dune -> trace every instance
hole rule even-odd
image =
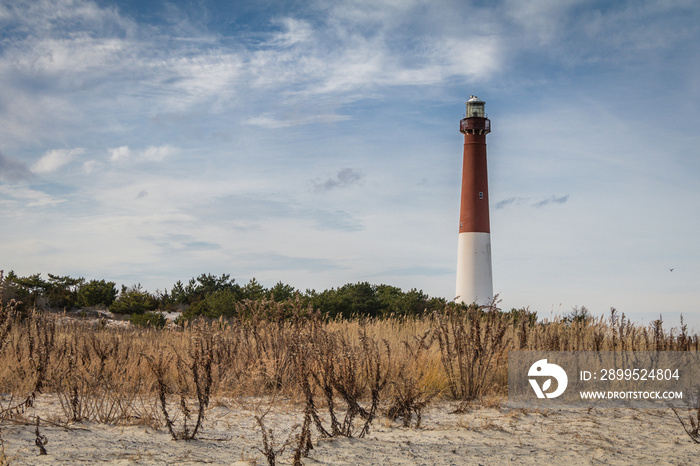
[[[380,417],[373,422],[370,432],[365,438],[319,438],[316,430],[312,431],[313,448],[302,464],[353,465],[441,465],[538,464],[697,464],[700,446],[692,443],[671,410],[642,410],[625,408],[540,410],[512,409],[496,405],[480,406],[461,414],[455,412],[455,403],[436,402],[425,410],[419,427],[404,428],[400,422]],[[19,419],[4,421],[1,427],[6,459],[13,465],[58,464],[163,464],[266,465],[267,460],[261,451],[263,437],[254,417],[269,409],[264,418],[265,426],[272,431],[276,448],[280,448],[302,419],[302,409],[291,402],[265,399],[219,400],[209,410],[198,439],[190,441],[173,441],[166,428],[138,424],[113,426],[92,422],[61,424],[59,399],[52,395],[40,395],[36,404]],[[34,419],[41,418],[40,434],[46,437],[46,455],[38,455]],[[291,464],[293,446],[289,446],[277,456],[277,464]]]

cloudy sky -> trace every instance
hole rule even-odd
[[[528,306],[544,317],[584,305],[598,316],[613,307],[644,324],[663,314],[668,324],[677,325],[680,312],[700,330],[700,4],[694,0],[587,1],[579,0],[488,1],[422,0],[286,1],[0,0],[0,268],[24,275],[38,272],[106,279],[155,291],[204,273],[228,273],[242,284],[254,277],[269,287],[280,280],[301,289],[324,289],[358,281],[389,284],[450,299],[454,296],[462,145],[459,123],[471,93],[485,100],[493,130],[488,139],[494,286],[505,308]]]

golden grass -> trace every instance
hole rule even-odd
[[[698,338],[683,331],[666,331],[657,324],[643,328],[626,321],[621,325],[613,320],[601,318],[587,322],[567,323],[558,319],[548,322],[522,325],[507,314],[458,311],[448,307],[442,315],[415,318],[409,317],[325,322],[317,317],[292,319],[285,321],[265,320],[200,322],[180,328],[159,329],[93,327],[76,320],[60,323],[51,314],[33,314],[22,320],[12,317],[12,324],[0,344],[0,391],[20,395],[37,390],[54,392],[66,397],[67,404],[76,396],[104,396],[115,391],[124,394],[157,394],[157,381],[147,360],[163,359],[165,383],[169,386],[178,386],[178,377],[183,377],[177,363],[188,365],[203,342],[212,346],[212,395],[220,397],[239,396],[259,396],[275,393],[294,397],[299,395],[293,358],[296,337],[319,338],[321,334],[338,353],[331,356],[335,363],[341,362],[343,351],[362,347],[360,336],[363,331],[369,340],[381,347],[381,365],[395,376],[399,373],[417,378],[424,389],[451,397],[446,359],[464,356],[446,354],[437,341],[441,322],[449,321],[452,325],[442,329],[443,337],[451,338],[464,347],[464,354],[472,358],[492,358],[489,377],[496,381],[491,394],[504,394],[507,376],[507,353],[511,350],[631,350],[638,351],[669,350],[698,350]],[[303,341],[316,353],[324,349],[320,341]],[[102,410],[99,406],[85,407],[85,415]],[[191,383],[185,388],[193,396],[195,388]],[[497,346],[492,345],[497,337],[501,343]],[[80,417],[82,412],[76,411],[73,417]],[[461,325],[463,333],[454,333]],[[310,332],[311,327],[321,332]],[[66,406],[70,410],[79,406]]]

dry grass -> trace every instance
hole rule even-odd
[[[174,439],[193,439],[203,427],[210,399],[273,396],[289,398],[304,407],[304,424],[295,441],[295,465],[311,449],[311,428],[324,437],[367,435],[373,420],[383,412],[389,419],[420,427],[422,409],[436,397],[462,401],[462,409],[475,400],[491,406],[507,393],[507,359],[509,350],[699,351],[698,335],[688,335],[686,327],[666,332],[660,320],[647,327],[637,326],[613,310],[610,317],[570,322],[558,319],[537,323],[525,313],[502,313],[493,307],[485,309],[447,305],[443,311],[430,316],[326,321],[319,315],[297,303],[247,302],[246,320],[201,322],[163,329],[97,327],[47,314],[16,315],[14,303],[0,302],[0,393],[10,394],[0,400],[0,420],[20,415],[44,392],[57,393],[62,407],[64,423],[86,420],[109,424],[146,424],[156,428],[167,427]],[[264,452],[271,464],[280,448],[273,445],[274,432],[264,427],[264,416],[259,417]],[[289,307],[295,308],[291,318],[281,318]],[[5,460],[0,436],[0,463]],[[698,433],[692,418],[690,432]]]
[[[468,401],[507,393],[507,357],[509,350],[663,350],[698,351],[698,337],[683,330],[665,331],[659,320],[648,327],[637,326],[624,319],[611,318],[572,323],[556,320],[543,323],[528,322],[497,311],[447,307],[445,312],[428,317],[376,320],[326,321],[302,308],[294,319],[282,320],[255,318],[245,321],[219,321],[190,324],[183,328],[157,329],[94,327],[44,314],[33,314],[21,320],[13,313],[12,304],[5,304],[0,315],[0,391],[11,394],[13,402],[0,401],[0,414],[19,412],[44,391],[59,394],[67,421],[89,420],[111,424],[131,423],[149,415],[162,425],[169,423],[162,409],[144,399],[180,403],[185,399],[195,399],[195,414],[189,414],[190,407],[182,407],[183,422],[192,417],[192,429],[202,424],[199,405],[206,406],[210,397],[223,397],[281,395],[306,403],[309,393],[330,410],[338,400],[344,402],[344,414],[365,419],[385,401],[406,415],[436,396]],[[339,419],[328,431],[347,432],[351,424]]]

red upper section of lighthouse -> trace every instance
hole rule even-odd
[[[460,121],[460,132],[467,134],[488,134],[491,130],[490,126],[490,121],[488,118],[473,117],[469,118],[465,118]]]
[[[484,102],[473,96],[467,103],[467,115],[460,123],[460,130],[464,135],[463,166],[459,232],[479,232],[490,233],[487,160],[486,145],[486,136],[490,131],[490,121],[486,116],[484,109]]]

